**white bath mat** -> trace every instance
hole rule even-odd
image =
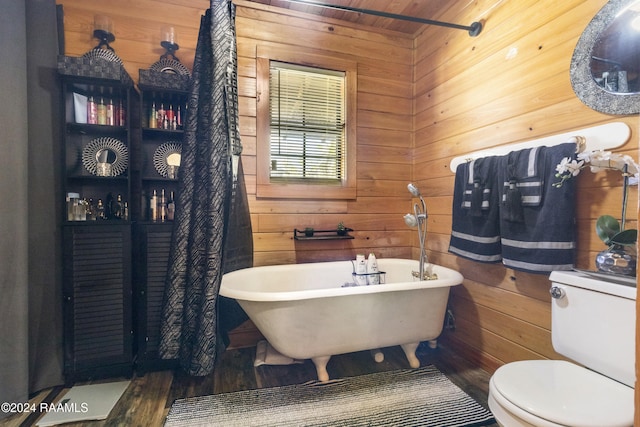
[[[299,363],[303,363],[303,360],[293,359],[280,353],[276,350],[265,340],[260,340],[256,346],[256,357],[254,363],[254,367],[266,364],[267,365],[286,365]]]
[[[73,386],[62,398],[59,402],[48,404],[46,410],[46,415],[36,423],[37,426],[52,426],[65,423],[89,420],[103,420],[107,418],[112,409],[118,401],[128,386],[130,381],[116,382],[77,386]]]

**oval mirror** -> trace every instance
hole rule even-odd
[[[603,113],[628,115],[640,113],[640,0],[610,0],[590,22],[578,41],[572,58],[570,72],[573,89],[580,100],[592,109]]]
[[[181,154],[179,153],[174,153],[176,152],[169,154],[166,159],[166,161],[167,165],[172,166],[180,166],[181,160]]]
[[[117,158],[117,153],[114,151],[107,148],[102,148],[96,152],[96,159],[97,163],[105,163],[112,164],[116,162]]]

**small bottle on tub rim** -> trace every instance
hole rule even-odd
[[[369,285],[376,285],[380,284],[379,270],[376,257],[375,257],[374,253],[370,253],[367,259],[367,265],[366,263],[367,271],[367,280]]]
[[[354,277],[356,285],[367,285],[367,277],[366,275],[367,271],[367,267],[365,258],[364,254],[359,254],[356,256],[355,267],[355,272]]]

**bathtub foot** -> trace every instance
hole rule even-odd
[[[419,343],[410,343],[408,344],[402,344],[401,346],[406,356],[408,361],[411,368],[420,368],[420,360],[416,357],[415,352],[418,347]]]
[[[331,356],[320,356],[318,357],[314,357],[311,359],[315,366],[317,372],[318,380],[322,382],[327,382],[329,379],[329,375],[326,369],[326,366]]]
[[[379,349],[371,349],[370,351],[372,355],[372,356],[377,363],[380,363],[384,361],[384,356],[383,352]]]
[[[432,349],[436,349],[437,347],[437,339],[433,339],[435,340],[429,340],[428,342],[428,346]]]

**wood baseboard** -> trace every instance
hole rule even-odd
[[[450,335],[445,334],[439,338],[439,342],[443,343],[447,347],[459,356],[473,364],[473,365],[481,368],[491,375],[500,367],[503,363],[490,355],[463,342]]]

